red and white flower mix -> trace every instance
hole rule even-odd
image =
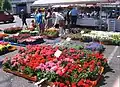
[[[37,79],[40,80],[46,77],[49,82],[53,82],[53,86],[54,85],[58,87],[89,87],[92,85],[91,81],[96,80],[100,73],[101,67],[105,67],[105,66],[107,63],[106,59],[104,58],[102,54],[96,53],[90,51],[84,50],[78,50],[71,48],[70,49],[62,47],[54,47],[47,45],[29,45],[25,48],[22,48],[22,46],[19,50],[19,54],[11,58],[6,58],[3,63],[4,67],[3,65],[4,68],[9,68],[9,69],[18,71],[23,73],[28,74],[32,76],[37,76]],[[55,57],[54,54],[58,49],[62,51],[62,53],[59,57]]]

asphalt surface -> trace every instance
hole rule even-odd
[[[110,68],[106,69],[105,71],[106,71],[103,75],[103,76],[100,81],[99,86],[96,87],[120,87],[120,86],[118,86],[120,82],[120,66],[119,68],[120,64],[120,58],[116,57],[119,56],[120,56],[120,45],[119,47],[117,46],[105,45],[106,49],[104,53],[105,57],[108,59]],[[11,57],[15,55],[16,53],[17,55],[17,51],[16,51],[0,56],[0,87],[38,87],[34,85],[35,84],[23,78],[7,73],[6,74],[3,70],[2,72],[2,62],[1,62],[6,56]],[[20,21],[19,17],[15,17],[15,23],[6,24],[0,23],[0,29],[2,29],[10,27],[15,25],[18,26],[22,26],[21,23],[21,19]],[[32,18],[28,19],[27,20],[28,25],[29,25],[32,19]],[[80,43],[78,42],[77,42],[78,44]]]
[[[22,27],[22,22],[18,15],[17,15],[13,17],[15,18],[15,19],[13,23],[9,23],[3,24],[5,23],[0,22],[0,29],[9,28],[10,27],[17,26]],[[30,26],[31,20],[34,18],[27,18],[26,21],[27,21],[27,25]],[[24,25],[24,27],[25,27],[25,26]]]

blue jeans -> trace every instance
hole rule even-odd
[[[77,20],[77,16],[71,16],[71,23],[72,25],[76,25]]]

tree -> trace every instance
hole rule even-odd
[[[0,0],[0,11],[2,8],[3,0]]]
[[[10,0],[3,0],[3,2],[2,9],[5,10],[11,10],[12,6],[11,5]]]

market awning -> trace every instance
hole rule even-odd
[[[55,5],[51,6],[56,8],[59,7],[69,7],[69,5]]]
[[[66,4],[80,4],[91,3],[95,4],[93,3],[102,3],[113,2],[117,0],[38,0],[34,2],[33,5],[53,5]]]

